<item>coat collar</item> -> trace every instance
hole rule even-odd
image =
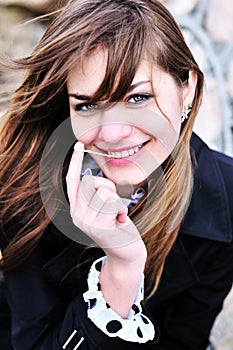
[[[233,187],[231,184],[231,188],[226,188],[227,179],[230,186],[229,175],[221,165],[227,163],[229,171],[233,172],[233,160],[226,156],[217,152],[210,150],[206,144],[195,134],[193,134],[191,140],[191,148],[193,151],[197,164],[194,175],[194,188],[190,204],[187,212],[181,227],[180,233],[204,238],[224,242],[230,242],[232,239],[232,221],[231,214],[233,210],[230,206],[230,193],[233,194]]]

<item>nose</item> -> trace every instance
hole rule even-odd
[[[130,136],[132,132],[132,127],[131,125],[115,123],[110,123],[112,124],[107,124],[101,125],[99,133],[99,136],[100,140],[105,142],[112,143],[116,143],[121,140]]]

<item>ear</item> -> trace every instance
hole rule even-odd
[[[195,71],[191,70],[190,69],[189,74],[188,82],[184,85],[183,90],[183,104],[184,108],[188,106],[188,104],[192,103],[192,102],[194,98],[197,81],[197,74]]]

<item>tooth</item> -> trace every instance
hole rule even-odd
[[[129,155],[133,155],[134,153],[134,149],[131,149],[127,152],[129,152]]]
[[[142,144],[141,146],[137,146],[134,148],[127,150],[125,150],[121,152],[108,152],[108,155],[112,156],[114,158],[123,158],[133,155],[133,154],[138,152],[143,146]]]
[[[121,152],[116,152],[115,155],[115,157],[120,158],[121,158]]]
[[[129,156],[129,152],[126,150],[122,152],[122,157],[128,157]]]

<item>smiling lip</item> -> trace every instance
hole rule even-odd
[[[111,157],[112,155],[112,158],[118,158],[116,159],[122,158],[126,158],[131,156],[140,151],[140,149],[144,147],[150,140],[148,140],[143,143],[139,145],[129,148],[125,149],[109,150],[104,150],[96,146],[102,152]]]
[[[108,156],[107,162],[110,164],[115,165],[124,165],[130,162],[134,161],[135,157],[137,154],[150,140],[147,140],[147,141],[139,145],[126,149],[106,151],[107,150],[100,149],[102,153],[103,152],[106,153]]]

